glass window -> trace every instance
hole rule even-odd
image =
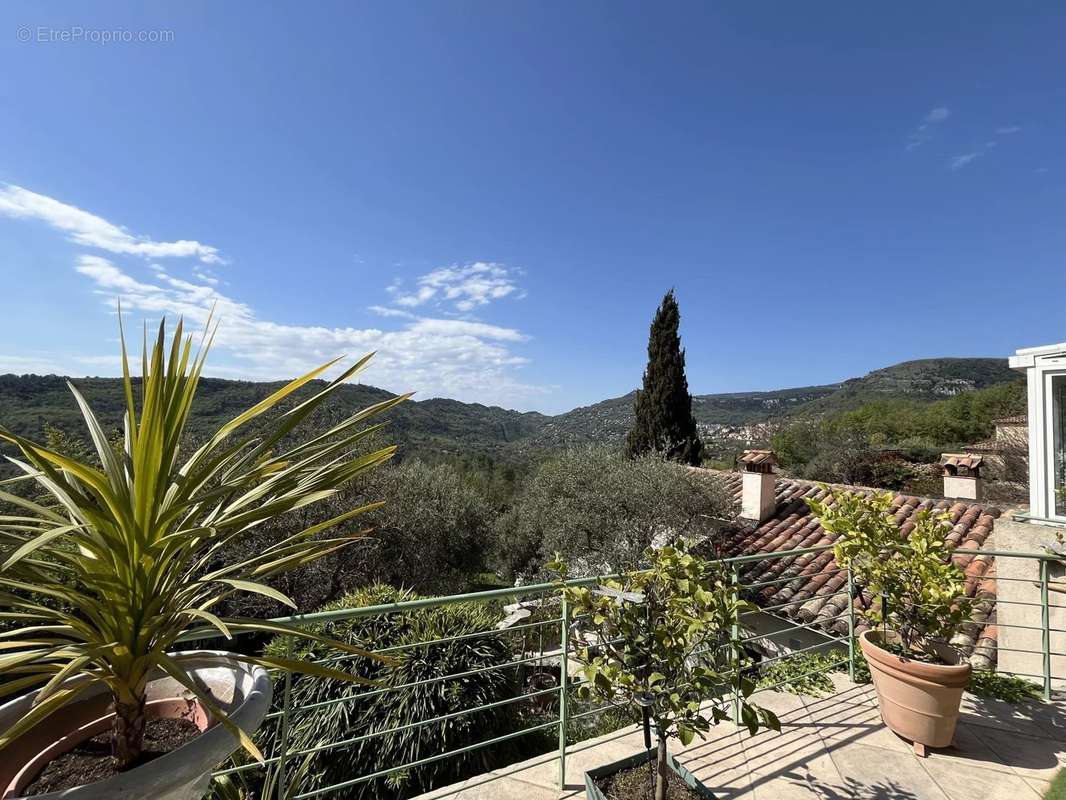
[[[1066,376],[1053,376],[1052,381],[1052,417],[1054,433],[1053,457],[1054,483],[1053,484],[1055,516],[1066,516],[1066,442],[1063,437],[1066,432]]]

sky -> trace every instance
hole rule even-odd
[[[695,393],[768,389],[835,382],[904,360],[940,356],[1006,356],[1018,348],[1066,340],[1066,224],[1066,6],[1059,3],[631,3],[627,2],[109,3],[42,4],[9,0],[0,5],[0,372],[114,376],[119,370],[117,301],[128,327],[182,316],[196,328],[213,308],[221,324],[206,372],[239,379],[286,379],[337,356],[378,352],[362,380],[388,389],[553,413],[629,392],[641,381],[649,322],[664,291],[676,289],[691,389]]]

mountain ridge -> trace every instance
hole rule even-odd
[[[905,361],[838,383],[761,391],[693,395],[693,412],[703,436],[741,441],[757,440],[769,426],[791,417],[846,411],[876,399],[905,399],[931,402],[962,392],[978,390],[994,384],[1022,379],[1008,368],[1006,358],[941,358]],[[632,419],[635,391],[553,416],[443,398],[409,401],[391,411],[388,436],[410,451],[462,456],[485,456],[506,461],[525,459],[529,452],[585,443],[612,444],[622,440]],[[80,434],[84,428],[63,376],[0,375],[0,423],[23,436],[42,437],[46,423],[56,425],[69,433]],[[285,383],[203,378],[194,409],[196,429],[212,430]],[[124,403],[119,378],[72,378],[106,427],[119,428]],[[390,392],[363,383],[344,386],[316,424],[338,421],[342,413],[395,396]]]

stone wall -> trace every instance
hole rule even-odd
[[[1026,673],[1031,680],[1040,681],[1043,670],[1041,615],[1040,562],[1036,559],[996,556],[997,604],[996,609],[998,644],[997,668],[1000,672]],[[995,550],[1023,553],[1043,553],[1045,546],[1055,543],[1060,528],[1014,521],[1005,515],[995,522]],[[1066,594],[1052,591],[1049,595],[1051,670],[1054,687],[1066,687],[1066,631]],[[1049,562],[1050,581],[1066,582],[1066,568],[1056,562]]]

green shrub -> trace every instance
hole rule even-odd
[[[464,677],[412,686],[408,684],[504,664],[513,658],[506,638],[492,631],[501,616],[498,607],[472,603],[392,613],[326,624],[321,629],[329,635],[347,642],[373,642],[375,649],[404,648],[390,652],[397,662],[387,667],[360,657],[345,655],[333,665],[381,682],[376,688],[353,688],[338,681],[294,676],[291,690],[292,716],[289,752],[378,733],[374,737],[322,752],[313,759],[307,781],[311,789],[321,788],[495,738],[518,729],[517,703],[503,705],[438,722],[389,733],[382,732],[517,696],[516,669],[493,669]],[[329,793],[334,798],[407,798],[494,768],[515,758],[522,738],[516,742],[476,749]],[[418,596],[380,583],[352,593],[325,607],[324,611],[416,600]],[[338,652],[302,642],[295,645],[301,657],[323,658],[336,656]],[[298,710],[312,704],[355,695],[355,699],[304,713]],[[267,646],[267,653],[282,654],[289,643],[278,638]],[[447,637],[460,637],[483,632],[478,636],[437,644],[419,644]],[[277,727],[266,735],[277,738]]]

